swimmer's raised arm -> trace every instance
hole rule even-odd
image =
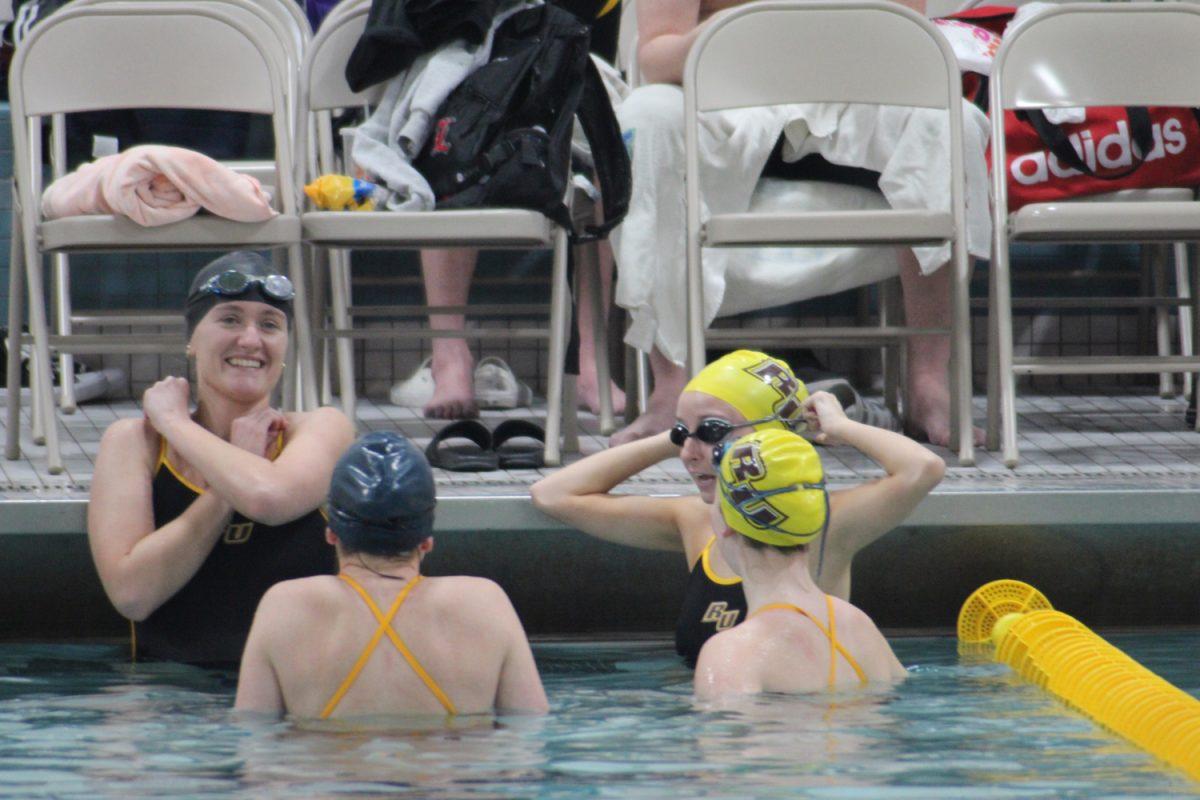
[[[121,615],[140,622],[187,583],[198,570],[222,534],[233,509],[217,495],[209,493],[200,496],[180,515],[156,531],[152,506],[152,475],[157,438],[142,419],[116,421],[106,431],[99,446],[88,508],[88,540],[105,592]]]
[[[941,480],[945,471],[945,462],[934,453],[907,436],[848,419],[833,395],[818,391],[804,402],[805,420],[814,442],[831,445],[844,444],[854,447],[878,463],[887,473],[886,477],[848,489],[830,492],[831,528],[829,534],[829,548],[852,554],[903,522],[923,499]]]
[[[670,442],[667,432],[655,436],[606,449],[582,459],[538,481],[530,489],[533,505],[544,513],[585,533],[610,542],[648,549],[682,551],[680,515],[687,511],[677,498],[668,498],[610,494],[611,490],[627,479],[668,458],[679,455],[679,448]]]
[[[192,419],[188,409],[188,384],[183,378],[166,378],[146,391],[143,401],[144,412],[151,424],[190,465],[203,475],[210,490],[223,498],[246,517],[271,526],[285,523],[315,509],[324,499],[334,464],[354,438],[353,425],[340,411],[328,407],[300,416],[301,422],[287,431],[287,447],[272,461],[263,453],[246,449],[233,442],[240,434],[264,442],[268,439],[258,431],[275,411],[265,409],[234,421],[229,442]]]

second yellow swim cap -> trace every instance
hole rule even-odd
[[[826,529],[829,519],[829,505],[822,465],[813,445],[797,434],[779,429],[755,431],[724,447],[719,466],[720,501],[723,519],[730,528],[742,535],[767,544],[785,546],[807,544]]]
[[[739,350],[728,354],[708,365],[684,387],[684,391],[700,392],[717,398],[731,405],[749,421],[777,417],[785,422],[771,421],[754,426],[756,430],[798,425],[802,419],[801,405],[808,396],[807,390],[786,362],[757,351]]]

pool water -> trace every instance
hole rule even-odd
[[[235,679],[231,673],[167,664],[127,665],[122,647],[101,645],[0,645],[0,797],[261,797],[402,796],[440,798],[793,798],[1097,798],[1170,797],[1200,794],[1200,787],[1019,679],[1005,665],[960,657],[951,638],[903,638],[893,644],[912,677],[898,688],[866,693],[756,698],[718,709],[698,707],[691,699],[691,676],[665,643],[538,643],[534,647],[553,709],[547,717],[468,718],[453,720],[314,722],[245,720],[230,714]],[[1200,632],[1113,635],[1112,642],[1187,692],[1200,697]]]

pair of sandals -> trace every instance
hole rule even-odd
[[[537,469],[544,466],[545,431],[534,423],[521,419],[505,419],[492,432],[478,420],[466,419],[456,421],[444,427],[434,435],[426,449],[426,456],[431,466],[452,471],[472,472],[505,469]]]

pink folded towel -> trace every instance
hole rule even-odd
[[[121,214],[144,226],[160,226],[191,217],[202,207],[216,215],[241,222],[261,222],[278,214],[271,208],[269,198],[257,179],[237,173],[208,157],[188,149],[156,145],[142,145],[96,160],[55,181],[42,194],[42,208],[45,219],[94,214]]]

